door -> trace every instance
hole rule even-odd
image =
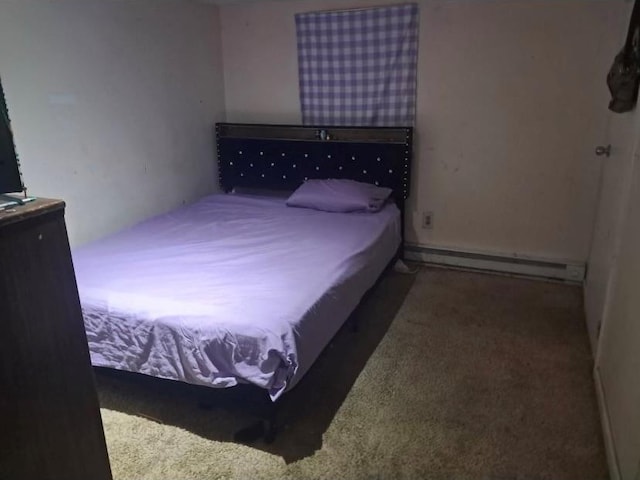
[[[588,331],[594,357],[597,351],[598,339],[604,317],[605,307],[610,291],[610,284],[612,269],[618,253],[623,213],[628,202],[631,173],[640,129],[640,114],[635,111],[627,114],[609,114],[605,135],[606,143],[612,144],[610,157],[602,157],[603,165],[600,189],[600,198],[589,260],[587,277],[585,283],[585,310]]]
[[[599,204],[592,242],[585,285],[585,309],[588,329],[595,360],[595,376],[600,397],[601,413],[605,427],[606,442],[613,480],[640,480],[640,326],[640,105],[635,111],[625,114],[608,114],[605,142],[612,145],[611,156],[603,159]],[[626,25],[616,27],[619,32],[626,32]],[[633,4],[629,3],[629,15]]]
[[[621,480],[636,480],[640,461],[640,162],[636,162],[631,174],[631,185],[628,204],[622,224],[622,232],[617,259],[609,289],[609,300],[605,309],[606,321],[603,327],[596,363],[597,372],[600,379],[613,442]]]
[[[610,293],[610,281],[620,243],[622,214],[628,201],[631,171],[640,136],[640,114],[637,110],[623,114],[615,114],[607,110],[603,120],[603,139],[598,139],[598,143],[612,145],[610,156],[588,161],[602,161],[599,201],[592,238],[587,275],[585,282],[585,308],[587,327],[594,357],[597,352],[599,335],[603,324],[606,307]],[[624,45],[633,3],[629,1],[628,5],[619,5],[624,11],[611,11],[607,18],[602,19],[608,23],[609,34],[600,44],[610,53],[612,62],[614,54]],[[603,109],[609,99],[608,93],[604,87],[604,71],[603,74],[603,94],[607,95],[602,101]]]

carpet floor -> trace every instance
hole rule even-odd
[[[274,443],[237,444],[232,441],[234,431],[255,420],[254,398],[245,390],[216,392],[217,404],[209,410],[198,408],[197,401],[203,390],[178,383],[98,370],[97,381],[105,433],[115,480],[170,479],[373,479],[600,480],[608,477],[591,371],[591,359],[584,321],[581,290],[577,287],[472,273],[423,268],[415,277],[388,272],[355,313],[361,325],[358,333],[344,327],[300,384],[283,398],[282,430]]]

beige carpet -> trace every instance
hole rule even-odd
[[[357,312],[362,328],[355,334],[345,328],[299,386],[287,395],[283,422],[287,425],[274,444],[239,445],[231,440],[234,431],[252,420],[253,402],[244,398],[245,392],[223,396],[219,407],[208,411],[195,406],[200,390],[184,385],[129,376],[112,376],[99,371],[98,382],[105,432],[115,479],[366,479],[558,479],[595,480],[607,478],[606,468],[591,372],[591,361],[584,323],[581,291],[577,287],[438,269],[424,269],[414,278],[391,273],[387,275]]]

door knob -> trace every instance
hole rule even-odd
[[[605,155],[606,157],[610,157],[611,151],[611,145],[609,144],[605,146],[597,146],[595,150],[595,155],[600,156]]]

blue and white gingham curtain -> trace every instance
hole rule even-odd
[[[300,94],[303,123],[307,125],[394,126],[413,126],[415,115],[417,58],[418,48],[418,4],[404,4],[383,7],[329,12],[317,12],[297,14],[295,18],[297,34]]]

